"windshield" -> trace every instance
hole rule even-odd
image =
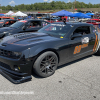
[[[10,27],[17,28],[21,27],[24,23],[25,22],[21,22],[20,21],[16,22],[14,24],[10,25]]]
[[[63,37],[68,33],[71,28],[71,26],[70,25],[60,24],[50,24],[44,27],[37,32],[41,32],[44,33],[54,36],[61,37],[62,36]]]

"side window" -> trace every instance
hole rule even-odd
[[[10,21],[10,24],[12,24],[16,22],[17,21]]]
[[[46,22],[42,22],[42,26],[44,27],[45,26],[49,24]]]
[[[4,23],[6,24],[4,25],[9,25],[9,21],[8,21]]]
[[[40,27],[41,26],[41,22],[39,21],[34,21],[32,22],[31,23],[31,27]]]
[[[92,32],[94,35],[96,31],[97,33],[97,27],[93,26],[95,27],[92,27]]]
[[[82,26],[77,28],[76,28],[74,32],[72,33],[75,34],[80,34],[84,35],[92,33],[90,31],[90,26]]]
[[[26,25],[28,29],[29,28],[33,27],[33,26],[32,22],[28,22]]]
[[[28,23],[28,28],[36,27],[40,27],[41,25],[40,21],[33,21]]]

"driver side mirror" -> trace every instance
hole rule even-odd
[[[73,40],[75,38],[82,37],[82,34],[77,33],[71,36],[71,40]]]

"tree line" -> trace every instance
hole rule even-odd
[[[78,8],[76,9],[85,8],[100,8],[100,4],[92,4],[90,3],[86,4],[83,2],[78,2],[80,1],[66,3],[62,1],[53,1],[49,3],[45,2],[41,3],[28,4],[26,5],[24,4],[12,6],[9,5],[5,6],[1,6],[0,9],[5,10],[5,11],[8,10],[14,10],[29,11],[35,11],[38,10],[36,11],[41,10],[58,10],[67,9],[71,9]]]

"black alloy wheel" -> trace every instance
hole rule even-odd
[[[52,51],[48,51],[46,52],[45,52],[38,57],[33,66],[34,69],[33,69],[35,73],[41,77],[47,77],[52,75],[52,73],[53,75],[57,67],[58,63],[58,59],[57,55],[53,52]]]

